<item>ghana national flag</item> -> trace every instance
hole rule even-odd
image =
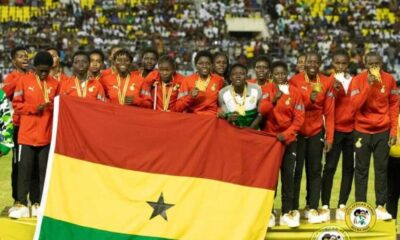
[[[63,96],[55,102],[53,136],[42,204],[43,212],[39,217],[35,239],[48,240],[150,240],[154,239],[225,240],[241,240],[264,239],[274,198],[274,190],[277,182],[280,163],[284,148],[276,139],[263,133],[247,129],[238,129],[215,117],[190,114],[160,112],[132,107],[127,107]]]

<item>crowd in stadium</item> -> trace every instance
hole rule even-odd
[[[369,51],[377,51],[382,55],[385,66],[389,72],[393,72],[400,67],[400,48],[397,43],[400,39],[399,7],[387,0],[373,1],[361,1],[347,0],[329,1],[325,0],[320,2],[291,0],[283,1],[245,1],[241,0],[213,1],[204,1],[199,6],[190,1],[95,1],[89,6],[89,1],[66,1],[23,1],[19,4],[38,6],[38,10],[22,14],[13,13],[9,10],[7,17],[2,17],[0,27],[4,33],[0,41],[1,58],[0,69],[4,74],[10,71],[11,65],[7,58],[10,49],[20,45],[31,46],[33,53],[36,49],[50,47],[48,39],[60,49],[62,64],[70,68],[72,53],[79,49],[87,50],[98,48],[107,51],[114,45],[123,46],[133,52],[135,61],[138,61],[139,49],[152,46],[161,54],[166,54],[176,58],[180,73],[188,74],[194,71],[192,60],[193,53],[203,49],[227,52],[231,62],[238,61],[251,65],[257,55],[266,53],[272,59],[285,59],[289,64],[290,70],[294,71],[295,62],[299,54],[309,49],[320,49],[323,60],[323,69],[329,71],[332,65],[330,59],[336,48],[347,48],[351,56],[351,71],[353,75],[363,68],[363,55]],[[225,18],[237,16],[263,17],[270,35],[266,40],[260,37],[238,37],[227,32]],[[31,16],[28,20],[17,20],[21,18]],[[46,6],[47,2],[54,2]]]
[[[3,48],[10,49],[12,71],[6,75],[1,86],[2,128],[0,154],[5,155],[13,148],[12,183],[14,206],[8,211],[11,218],[36,216],[42,193],[51,136],[54,96],[66,95],[114,104],[152,109],[158,111],[206,115],[220,118],[239,128],[251,128],[272,134],[287,147],[281,163],[282,207],[281,226],[298,227],[300,223],[299,201],[302,173],[305,166],[307,183],[307,206],[306,217],[311,224],[330,221],[331,209],[336,208],[336,220],[344,220],[347,202],[355,177],[355,200],[366,202],[370,157],[374,155],[376,210],[378,220],[396,219],[398,202],[400,195],[396,176],[400,166],[400,152],[397,146],[399,105],[397,85],[392,73],[399,63],[398,33],[389,16],[379,21],[374,18],[379,8],[389,9],[390,2],[384,0],[375,2],[348,1],[350,8],[342,9],[340,1],[333,2],[321,13],[305,3],[286,1],[273,5],[265,4],[271,37],[270,41],[228,38],[224,29],[225,4],[216,2],[204,3],[197,9],[186,2],[167,5],[147,4],[132,7],[131,12],[119,7],[108,9],[106,5],[100,8],[86,9],[75,3],[65,4],[66,8],[52,8],[35,18],[36,24],[17,24],[7,29],[7,37],[3,39]],[[339,202],[335,206],[330,202],[333,179],[341,153],[343,153],[341,182]],[[236,9],[229,9],[234,16],[250,14]],[[72,69],[67,73],[62,65],[68,63]],[[12,104],[14,111],[11,119],[8,102]],[[275,226],[275,217],[272,213],[270,226]],[[108,51],[107,59],[100,48]],[[344,17],[346,11],[356,11]],[[36,54],[30,57],[32,46]],[[319,14],[326,17],[317,21]],[[365,26],[355,24],[361,20]],[[243,6],[236,0],[239,9]]]

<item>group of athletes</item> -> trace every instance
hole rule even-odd
[[[13,113],[12,118],[5,116],[10,114],[7,103],[1,104],[3,121],[1,127],[0,154],[5,155],[11,148],[13,153],[12,168],[12,196],[15,202],[9,211],[9,217],[18,219],[37,215],[42,194],[50,145],[54,98],[58,95],[66,95],[113,104],[146,108],[158,111],[208,115],[222,119],[239,128],[251,128],[271,134],[286,146],[281,165],[282,210],[279,224],[297,228],[300,224],[299,198],[304,165],[306,176],[306,205],[304,216],[312,224],[330,221],[331,209],[336,208],[336,220],[344,220],[347,201],[355,178],[355,200],[366,202],[371,154],[374,158],[376,210],[377,219],[387,220],[396,218],[399,192],[396,182],[399,183],[400,155],[389,157],[390,148],[396,145],[399,109],[397,85],[393,76],[382,70],[382,59],[376,52],[365,54],[365,70],[355,76],[348,74],[349,56],[346,50],[337,50],[333,56],[333,72],[329,77],[320,72],[321,58],[317,52],[309,52],[298,57],[297,73],[289,78],[289,69],[284,61],[272,61],[266,56],[258,56],[254,63],[255,79],[248,79],[248,67],[238,63],[230,64],[227,55],[222,52],[212,54],[208,51],[200,51],[194,56],[195,73],[189,76],[183,76],[176,71],[174,59],[169,56],[159,56],[155,50],[147,49],[142,52],[139,69],[135,69],[132,54],[124,48],[113,47],[109,55],[110,68],[104,69],[106,59],[102,51],[94,50],[90,52],[78,51],[72,57],[72,75],[68,76],[62,72],[58,50],[53,48],[37,52],[31,64],[25,47],[17,47],[10,52],[14,69],[3,81],[0,98],[12,103]],[[338,206],[332,206],[330,201],[334,175],[342,154],[342,170]],[[269,226],[275,226],[275,210],[271,216]]]

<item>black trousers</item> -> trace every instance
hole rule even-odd
[[[18,186],[17,201],[27,206],[27,196],[29,192],[30,188],[39,189],[37,196],[32,196],[32,191],[30,195],[32,205],[35,203],[40,203],[43,190],[48,158],[49,150],[49,145],[38,147],[24,145],[20,145],[21,151],[20,160],[18,166]],[[35,175],[39,176],[39,181],[35,181]]]
[[[400,195],[400,158],[389,157],[388,170],[388,190],[387,209],[388,211],[392,216],[395,220],[397,217],[398,206]]]
[[[355,195],[356,201],[367,202],[367,195],[368,179],[371,156],[372,153],[374,158],[375,182],[376,205],[384,205],[387,200],[387,172],[389,153],[389,147],[388,143],[389,139],[389,131],[385,132],[373,134],[368,134],[354,131],[355,169]]]
[[[305,137],[298,134],[296,163],[294,181],[295,181],[294,190],[294,198],[293,209],[299,209],[299,202],[301,182],[304,162],[306,166],[307,186],[307,202],[311,209],[317,209],[319,204],[321,185],[322,157],[324,145],[324,130],[323,130],[314,136],[310,137]]]
[[[353,150],[354,141],[353,132],[347,133],[335,131],[334,135],[334,139],[333,146],[332,150],[326,154],[325,164],[324,166],[322,178],[322,188],[321,195],[322,205],[326,205],[330,206],[330,201],[334,175],[335,174],[340,156],[341,153],[343,153],[342,162],[342,172],[341,183],[338,206],[338,208],[340,204],[346,204],[351,191],[352,184],[354,172],[354,148]]]
[[[281,191],[282,211],[282,215],[289,212],[289,211],[294,210],[293,206],[294,192],[294,174],[296,158],[297,144],[298,143],[294,142],[288,145],[287,144],[285,151],[281,167],[281,182],[282,186]]]
[[[14,126],[13,138],[14,146],[12,150],[13,154],[11,170],[11,182],[12,192],[12,196],[15,202],[17,199],[17,185],[18,177],[17,179],[18,173],[18,169],[19,151],[18,138],[19,126]]]

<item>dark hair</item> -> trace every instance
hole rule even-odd
[[[350,57],[348,53],[345,49],[339,49],[335,51],[333,55],[333,57],[338,56],[344,56],[348,58],[349,59]]]
[[[288,67],[286,63],[282,61],[276,61],[272,63],[271,70],[272,70],[277,67],[281,67],[285,69],[285,71],[288,71]]]
[[[133,59],[133,58],[130,52],[126,49],[122,49],[118,50],[118,51],[114,53],[113,57],[114,61],[116,60],[117,56],[127,56],[132,63]]]
[[[88,61],[90,61],[89,54],[88,56],[87,52],[83,51],[76,51],[73,55],[71,61],[72,59],[72,63],[73,62],[76,56],[81,55],[86,57]]]
[[[170,64],[175,68],[176,68],[175,64],[175,60],[171,57],[167,55],[165,55],[161,56],[158,60],[158,63],[159,65],[163,63],[167,63],[166,62]]]
[[[53,66],[53,59],[51,55],[46,51],[39,51],[35,56],[33,62],[33,66],[45,65],[51,67]]]
[[[150,53],[151,53],[155,55],[158,60],[159,57],[158,52],[155,50],[151,48],[147,48],[143,50],[142,54],[142,58],[143,58],[145,54]]]
[[[226,58],[227,62],[227,67],[224,72],[223,74],[225,78],[226,78],[229,72],[229,58],[227,54],[223,52],[216,52],[215,54],[214,52],[213,59],[213,64],[214,62],[217,58],[218,57],[220,57],[221,56]]]
[[[90,62],[90,57],[92,54],[96,54],[100,56],[103,62],[104,62],[105,58],[105,56],[103,52],[99,49],[96,49],[92,50],[89,54],[89,60]]]
[[[365,53],[364,60],[366,62],[367,57],[377,57],[381,59],[381,57],[377,52],[373,51],[370,52],[369,51],[366,55]]]
[[[267,57],[269,56],[263,55],[259,55],[259,56],[255,58],[254,65],[254,67],[257,63],[258,62],[266,62],[268,65],[268,67],[271,67],[271,60]]]
[[[213,62],[213,58],[212,54],[208,51],[202,50],[204,51],[200,51],[196,54],[195,59],[195,64],[197,64],[197,63],[201,57],[205,57],[210,58],[208,59],[212,62],[211,63]]]
[[[320,62],[322,61],[321,55],[316,51],[310,51],[306,53],[306,61],[308,57],[312,55],[313,55],[317,56]]]
[[[56,52],[59,57],[60,57],[60,51],[55,47],[50,47],[46,48],[46,51],[51,51],[51,50]]]
[[[23,46],[18,46],[11,50],[11,54],[10,55],[11,59],[14,59],[15,58],[18,51],[27,51],[27,48]]]
[[[245,70],[247,74],[248,70],[248,69],[245,65],[238,63],[236,63],[232,65],[229,70],[229,76],[230,76],[233,70],[233,69],[237,68],[241,68]]]

